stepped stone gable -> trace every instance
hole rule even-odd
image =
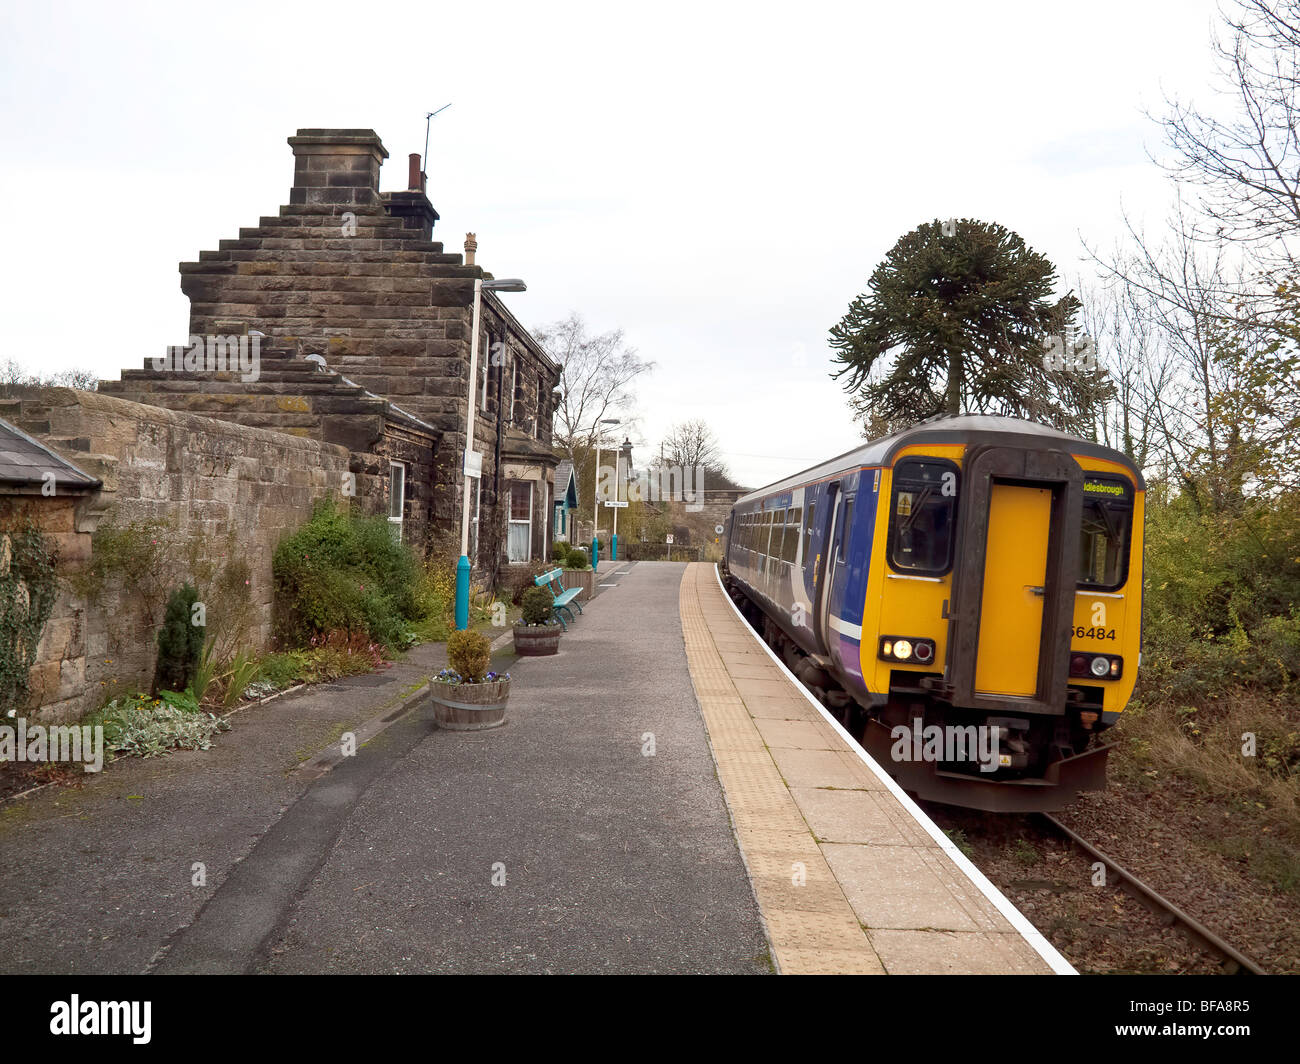
[[[368,513],[388,513],[389,460],[408,465],[403,516],[403,536],[425,547],[432,531],[435,464],[439,433],[430,425],[333,371],[297,357],[293,350],[272,348],[261,352],[258,380],[245,382],[238,371],[207,372],[200,378],[170,371],[166,357],[161,369],[148,359],[141,370],[123,370],[120,381],[101,381],[100,392],[142,403],[343,446],[351,452],[348,467],[356,479],[356,497]]]
[[[440,434],[430,486],[432,521],[446,535],[458,534],[474,279],[491,275],[431,238],[438,215],[424,192],[424,178],[413,161],[410,189],[381,194],[379,172],[387,153],[375,131],[366,129],[303,129],[289,139],[296,161],[289,204],[192,261],[180,264],[182,289],[191,301],[190,332],[194,336],[264,333],[269,347],[323,356],[329,366],[374,395],[390,400]],[[496,467],[504,420],[550,448],[554,397],[561,370],[494,295],[485,292],[482,299],[479,390],[474,448],[483,454],[482,504],[485,521],[492,522],[504,488]],[[487,544],[475,564],[495,571],[498,545]],[[539,515],[544,517],[546,489],[537,493]],[[196,391],[212,391],[208,381],[190,382]]]

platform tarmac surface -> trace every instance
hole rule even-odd
[[[861,767],[731,610],[711,565],[601,562],[599,593],[564,636],[557,657],[496,660],[514,676],[506,726],[479,733],[440,731],[415,693],[442,662],[442,646],[423,645],[387,671],[309,688],[241,712],[211,750],[120,761],[78,787],[53,787],[0,808],[0,971],[72,973],[160,972],[563,973],[1045,971],[1043,961],[884,799],[884,787]],[[338,757],[340,735],[351,728],[365,741],[355,757]],[[791,880],[797,863],[807,871],[801,886]]]

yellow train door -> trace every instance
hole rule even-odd
[[[1035,697],[1037,693],[1052,490],[994,482],[991,490],[975,681],[976,693],[992,695]]]

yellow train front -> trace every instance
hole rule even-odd
[[[1140,650],[1144,481],[1139,471],[1121,452],[1018,419],[965,415],[932,420],[853,451],[739,499],[728,520],[723,568],[728,590],[787,663],[905,788],[921,798],[987,810],[1022,811],[1062,809],[1080,790],[1104,789],[1107,748],[1099,736],[1117,721],[1133,691]]]

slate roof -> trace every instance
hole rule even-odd
[[[43,484],[47,473],[53,472],[56,488],[87,491],[96,489],[102,485],[101,481],[83,472],[53,451],[5,420],[0,418],[0,485],[26,486]]]
[[[573,500],[570,506],[577,506],[577,482],[576,473],[571,461],[564,459],[557,466],[555,472],[555,484],[557,496],[562,492],[567,494],[572,488]]]

